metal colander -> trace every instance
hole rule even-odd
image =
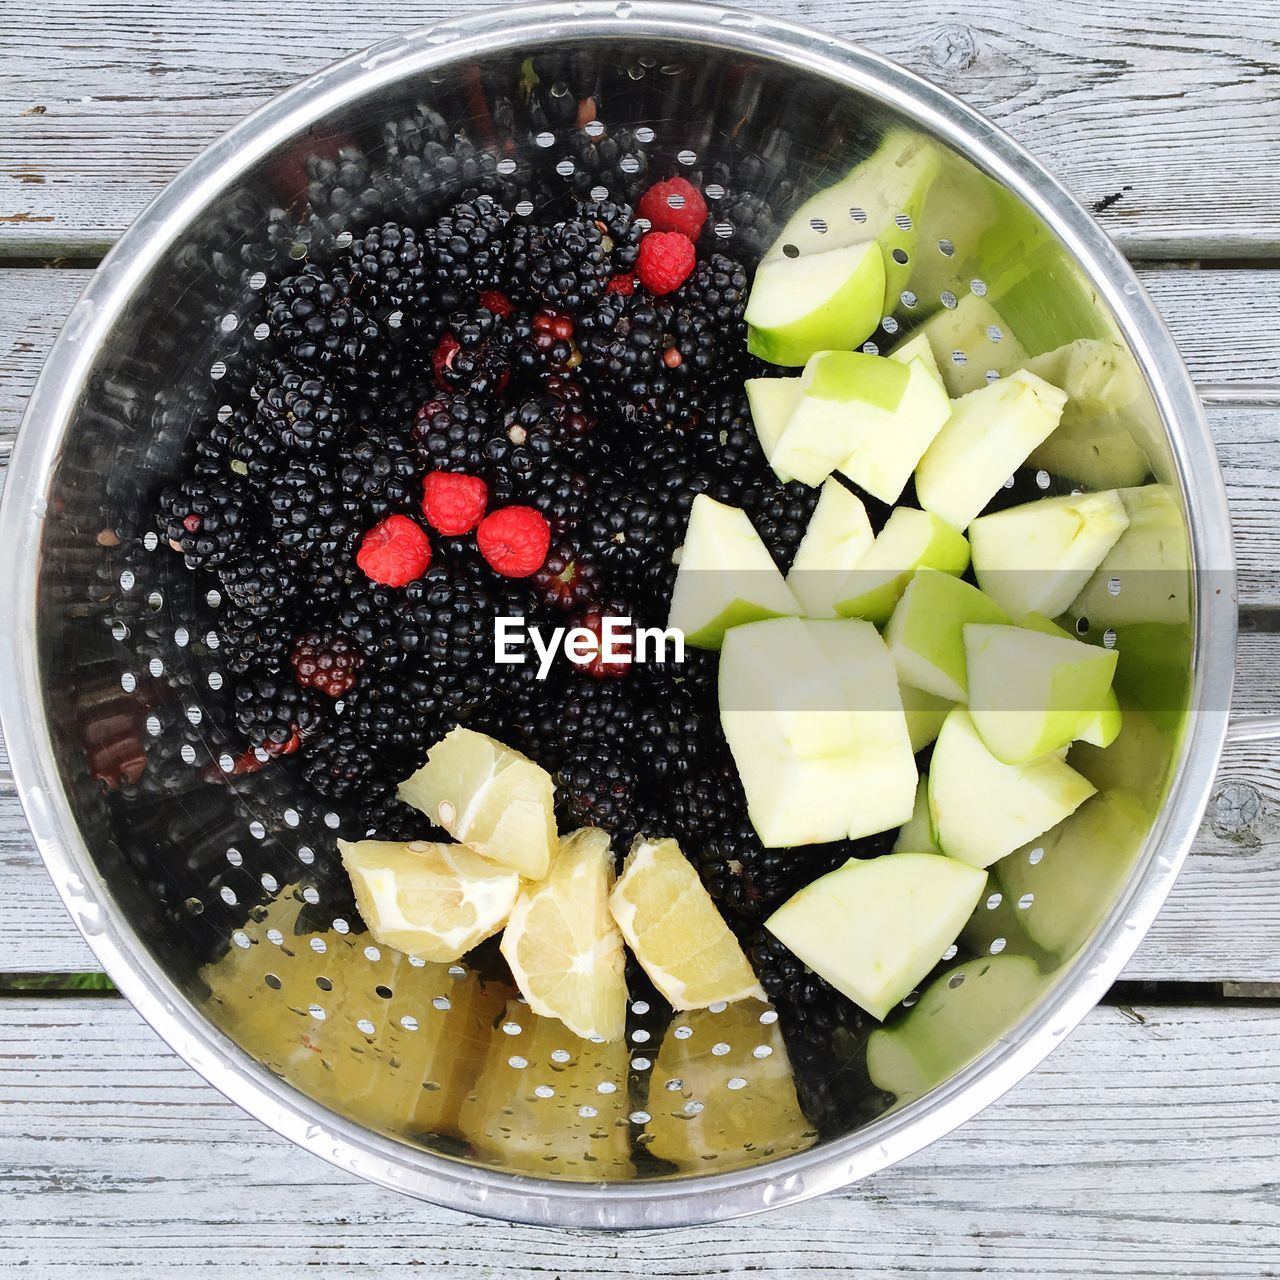
[[[1204,806],[1226,728],[1235,626],[1226,499],[1199,406],[1178,354],[1131,272],[1096,226],[1038,166],[976,114],[902,69],[832,38],[708,5],[583,2],[481,14],[393,40],[317,74],[230,132],[171,185],[119,242],[73,311],[35,393],[12,462],[4,503],[3,721],[26,811],[59,892],[106,968],[159,1033],[208,1080],[276,1129],[347,1170],[438,1202],[520,1220],[644,1227],[716,1219],[814,1195],[885,1166],[956,1126],[1019,1079],[1083,1016],[1118,973],[1166,895]],[[530,214],[521,192],[535,171],[590,193],[604,165],[637,179],[681,172],[705,190],[717,236],[758,254],[800,201],[837,181],[890,137],[915,137],[937,159],[934,181],[903,204],[875,191],[796,232],[816,245],[876,233],[891,252],[895,296],[873,343],[885,346],[930,319],[955,336],[945,373],[954,395],[1037,357],[1062,366],[1092,343],[1109,352],[1111,376],[1042,460],[1046,484],[1163,486],[1168,556],[1097,583],[1077,630],[1120,645],[1130,680],[1125,734],[1111,751],[1072,757],[1108,794],[992,877],[987,897],[929,985],[892,1016],[898,1054],[869,1054],[866,1028],[836,1028],[822,1046],[789,1038],[772,1009],[751,1003],[681,1015],[636,1002],[624,1044],[590,1044],[532,1013],[486,962],[430,966],[378,948],[362,927],[333,846],[342,815],[316,806],[286,760],[246,776],[227,771],[240,746],[228,730],[219,602],[150,531],[155,494],[199,433],[234,410],[234,355],[255,341],[266,274],[479,180]],[[436,119],[470,140],[442,163]]]

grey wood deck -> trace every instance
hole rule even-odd
[[[622,1238],[501,1226],[413,1202],[344,1177],[250,1121],[189,1071],[118,997],[3,992],[5,973],[71,975],[96,966],[49,887],[0,758],[0,1270],[40,1276],[188,1276],[397,1274],[428,1265],[459,1276],[568,1277],[855,1274],[868,1277],[1258,1277],[1280,1275],[1280,765],[1268,745],[1230,747],[1186,872],[1124,977],[1153,984],[1140,995],[1117,993],[1041,1069],[970,1125],[898,1167],[838,1195],[728,1226]],[[859,39],[966,97],[1034,151],[1088,204],[1118,195],[1099,218],[1141,268],[1198,380],[1205,384],[1280,380],[1280,202],[1276,197],[1280,158],[1280,19],[1273,0],[1079,0],[1052,6],[1021,0],[756,0],[751,6]],[[180,167],[240,116],[315,67],[359,45],[470,7],[448,0],[350,5],[320,0],[303,10],[262,1],[48,0],[43,6],[0,5],[0,466],[39,366],[88,272],[45,262],[93,260]],[[1280,713],[1280,411],[1237,405],[1210,410],[1236,524],[1244,616],[1235,712]]]

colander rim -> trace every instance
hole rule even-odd
[[[554,0],[476,13],[400,35],[332,64],[276,97],[225,134],[175,178],[126,231],[90,281],[54,345],[23,417],[0,510],[0,541],[10,552],[0,569],[0,717],[21,802],[55,886],[103,967],[155,1031],[208,1082],[272,1129],[348,1172],[455,1209],[543,1225],[619,1228],[670,1227],[722,1220],[831,1191],[893,1164],[963,1123],[1023,1078],[1094,1006],[1134,951],[1167,895],[1199,824],[1224,742],[1233,671],[1235,613],[1208,624],[1212,594],[1204,569],[1219,588],[1234,570],[1225,488],[1198,396],[1170,335],[1128,264],[1085,210],[1030,155],[974,110],[917,75],[849,41],[761,15],[684,0]],[[1191,534],[1196,596],[1192,693],[1181,755],[1167,803],[1156,818],[1121,899],[1027,1019],[944,1085],[846,1136],[762,1165],[729,1172],[605,1184],[537,1179],[434,1155],[338,1116],[285,1083],[231,1042],[159,969],[100,877],[71,815],[41,706],[36,619],[37,550],[48,490],[80,387],[103,337],[151,266],[215,194],[247,167],[314,119],[386,83],[466,58],[563,38],[604,39],[616,34],[671,40],[779,61],[877,99],[922,124],[1010,188],[1042,217],[1079,261],[1110,306],[1146,377],[1169,437]]]

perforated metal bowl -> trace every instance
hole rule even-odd
[[[1112,244],[1052,178],[976,113],[881,58],[813,32],[702,4],[628,4],[547,4],[483,14],[395,39],[315,75],[234,129],[182,174],[122,237],[77,304],[37,386],[13,456],[3,507],[2,720],[27,815],[57,888],[103,965],[150,1023],[205,1078],[278,1131],[342,1167],[387,1186],[464,1209],[536,1222],[639,1227],[712,1220],[801,1199],[866,1176],[954,1128],[1025,1075],[1086,1013],[1130,956],[1169,890],[1205,804],[1224,736],[1235,632],[1230,539],[1221,477],[1192,384],[1156,312]],[[1123,819],[1061,830],[998,879],[962,939],[966,1004],[911,1083],[867,1077],[865,1034],[841,1036],[828,1056],[803,1056],[763,1006],[675,1016],[637,1007],[624,1048],[582,1044],[534,1016],[479,967],[425,967],[373,947],[355,915],[333,850],[334,818],[302,799],[288,764],[227,778],[218,606],[149,530],[153,497],[192,435],[238,396],[225,356],[254,339],[252,320],[269,263],[308,254],[376,212],[405,215],[432,179],[419,103],[466,129],[494,180],[541,165],[590,188],[591,139],[617,143],[637,172],[685,172],[706,189],[719,235],[752,253],[751,241],[898,131],[936,149],[939,176],[921,205],[888,213],[902,235],[901,290],[875,341],[886,344],[924,318],[988,300],[1004,318],[957,347],[945,372],[958,387],[1086,342],[1105,344],[1128,390],[1080,428],[1079,448],[1046,467],[1069,483],[1116,482],[1109,459],[1127,459],[1124,483],[1165,486],[1168,560],[1131,566],[1081,630],[1114,629],[1131,679],[1125,735],[1109,753],[1072,759],[1127,799]],[[309,177],[323,217],[298,217]],[[941,999],[961,983],[943,971]]]

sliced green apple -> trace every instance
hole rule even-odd
[[[950,713],[935,744],[929,772],[930,811],[939,844],[948,856],[984,869],[1063,820],[1095,792],[1094,786],[1054,754],[1025,765],[1005,765],[989,752],[978,733],[966,708],[958,706]]]
[[[943,308],[926,319],[890,355],[898,355],[906,345],[924,339],[932,350],[936,366],[950,397],[960,397],[986,386],[988,370],[1004,375],[1024,367],[1028,359],[1027,351],[1013,334],[1009,325],[986,298],[966,292],[954,308]]]
[[[893,846],[892,852],[914,852],[939,854],[943,852],[938,844],[933,830],[928,801],[928,775],[921,775],[918,781],[911,817],[900,829]]]
[[[693,501],[673,593],[668,625],[682,630],[686,643],[698,648],[719,649],[727,629],[765,618],[802,614],[802,609],[743,510],[720,503],[701,493]]]
[[[881,427],[893,421],[912,380],[910,367],[876,356],[854,351],[833,350],[818,352],[806,365],[801,380],[800,396],[769,460],[776,473],[817,487],[850,454],[858,438],[859,424],[874,423]]]
[[[800,392],[800,377],[795,377],[745,379],[744,385],[755,430],[766,459],[770,459],[799,398]],[[783,480],[794,478],[784,475]]]
[[[912,812],[917,780],[914,753],[900,695],[895,665],[886,645],[873,625],[860,619],[806,620],[805,627],[835,671],[844,705],[855,731],[856,746],[850,757],[851,766],[845,793],[849,811],[847,834],[853,840],[903,825]]]
[[[836,611],[843,616],[860,617],[880,625],[888,621],[911,578],[919,568],[932,568],[959,576],[969,566],[970,550],[966,537],[933,514],[906,507],[898,507],[891,513],[872,546],[841,587],[835,603]]]
[[[1123,726],[1123,718],[1118,698],[1113,687],[1107,689],[1096,715],[1092,716],[1077,735],[1077,740],[1102,748],[1110,746],[1120,734]],[[1019,618],[1019,626],[1069,640],[1076,639],[1072,634],[1043,615],[1034,612]]]
[[[973,723],[989,751],[1004,764],[1024,764],[1066,747],[1097,723],[1110,693],[1118,656],[1115,651],[1022,627],[972,624],[963,628],[969,697],[968,704]]]
[[[879,244],[869,241],[802,256],[784,256],[762,263],[756,272],[745,313],[748,330],[748,351],[772,364],[793,367],[804,365],[815,352],[859,346],[876,328],[882,319],[885,288],[885,264]]]
[[[926,452],[916,471],[916,488],[921,507],[935,513],[957,529],[966,529],[1035,447],[1050,435],[1057,425],[1066,402],[1066,394],[1033,374],[1019,371],[954,400],[951,415]]]
[[[968,696],[963,629],[969,623],[1007,624],[1010,620],[1001,607],[970,584],[939,570],[922,568],[912,577],[889,621],[885,634],[902,683],[954,702],[965,702]]]
[[[917,754],[935,740],[951,708],[955,705],[953,701],[900,682],[900,693],[913,751]]]
[[[974,519],[968,530],[975,574],[982,589],[1014,616],[1035,612],[1051,617],[1063,614],[1080,594],[1100,564],[1129,525],[1129,517],[1117,491],[1048,497]]]
[[[923,363],[939,386],[945,391],[946,387],[939,368],[936,356],[926,334],[917,331],[914,335],[897,345],[887,357],[904,364],[908,364],[917,359]]]
[[[803,962],[873,1016],[882,1020],[934,966],[959,932],[979,901],[987,878],[981,872],[956,860],[927,853],[903,852],[866,860],[853,860],[802,889],[767,919],[765,927]]]
[[[895,1095],[900,1102],[921,1096],[944,1082],[997,1041],[1029,1010],[1049,982],[1034,961],[1024,956],[996,955],[970,960],[936,977],[903,1018],[890,1027],[875,1029],[867,1041],[867,1070],[873,1084]]]
[[[806,617],[820,618],[835,617],[834,600],[849,571],[864,558],[875,539],[864,505],[858,497],[834,479],[828,479],[824,485],[786,580],[788,586],[803,606]]]

